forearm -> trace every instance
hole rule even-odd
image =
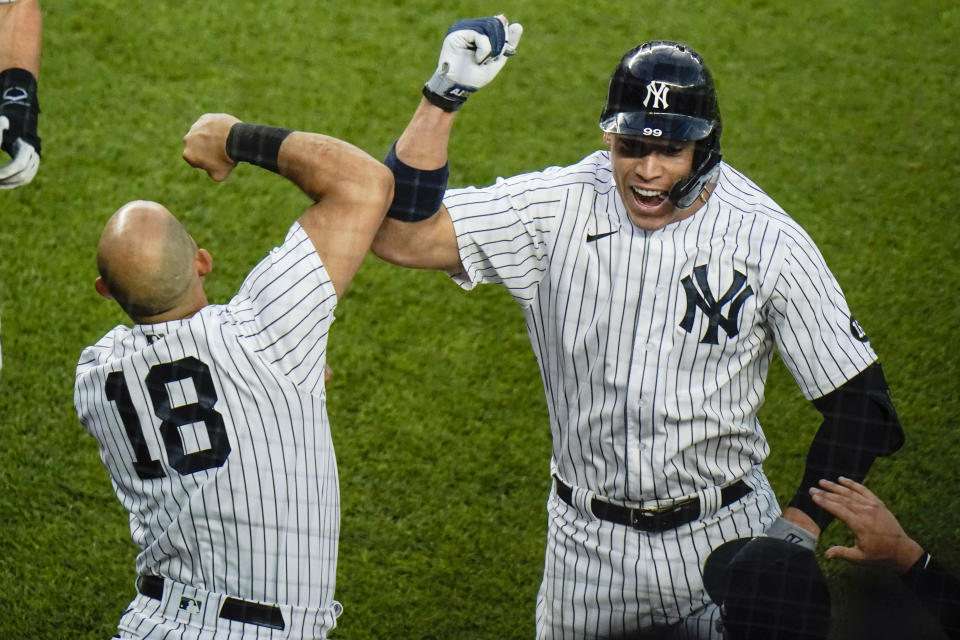
[[[17,2],[0,4],[0,71],[11,68],[23,68],[32,73],[35,78],[39,76],[40,68],[42,33],[42,21],[40,9],[37,0],[18,0]]]
[[[392,195],[393,181],[391,173],[384,165],[368,154],[350,143],[322,134],[302,132],[292,132],[281,144],[277,158],[278,172],[296,185],[314,201],[327,200],[338,200],[342,205],[372,203],[378,207]]]
[[[811,445],[806,461],[805,473],[798,489],[790,504],[806,514],[823,530],[834,518],[814,503],[809,492],[823,477],[834,482],[841,476],[861,482],[877,457],[891,454],[903,445],[903,432],[890,398],[880,364],[874,363],[842,386],[813,403],[825,418]]]
[[[448,145],[456,112],[448,112],[433,105],[424,98],[420,103],[412,119],[396,143],[396,153],[398,158],[411,167],[424,170],[433,170],[443,167],[447,162]]]
[[[449,214],[441,203],[436,212],[431,211],[441,200],[446,181],[447,148],[456,112],[447,112],[423,98],[412,119],[397,142],[394,151],[404,168],[388,158],[387,163],[393,166],[396,183],[395,199],[390,212],[383,221],[371,246],[373,253],[385,261],[404,267],[450,271],[462,270],[455,233]],[[431,181],[437,181],[428,187],[436,194],[424,198],[423,186]],[[432,202],[428,209],[425,203],[428,199]]]

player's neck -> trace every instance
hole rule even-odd
[[[201,287],[192,295],[187,296],[179,303],[169,310],[157,315],[132,319],[138,324],[157,324],[177,320],[188,319],[194,315],[209,304],[204,291]]]

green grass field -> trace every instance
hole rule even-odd
[[[106,218],[128,199],[145,198],[165,203],[216,258],[208,289],[213,302],[225,302],[307,203],[297,190],[274,175],[246,165],[220,185],[180,160],[181,137],[200,113],[225,110],[243,119],[329,133],[381,157],[406,124],[433,69],[443,34],[453,19],[503,12],[526,27],[517,55],[493,84],[471,98],[459,118],[451,148],[451,185],[488,184],[495,178],[577,160],[602,144],[596,124],[610,74],[623,51],[648,38],[682,39],[704,54],[717,80],[724,120],[724,158],[753,178],[808,230],[823,251],[883,362],[908,439],[901,452],[876,464],[867,481],[922,543],[960,571],[960,493],[956,491],[960,456],[960,368],[956,355],[960,324],[957,196],[960,192],[960,93],[955,56],[960,6],[949,0],[712,1],[648,0],[580,2],[572,0],[294,2],[286,0],[139,2],[44,0],[44,61],[39,85],[44,153],[39,175],[30,186],[0,193],[0,301],[4,366],[0,383],[0,639],[107,638],[133,593],[135,547],[92,440],[79,425],[71,403],[74,368],[81,349],[126,318],[93,292],[95,244]],[[549,448],[545,402],[519,308],[497,287],[466,294],[439,274],[400,270],[370,257],[342,302],[331,341],[329,401],[342,482],[343,518],[338,593],[346,608],[335,638],[531,639],[544,540]],[[827,565],[839,612],[834,638],[937,637],[882,571]],[[819,418],[779,363],[771,374],[762,420],[774,451],[765,467],[783,502],[792,494]],[[850,540],[843,526],[833,525],[821,539],[820,550]]]

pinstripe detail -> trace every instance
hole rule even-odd
[[[283,243],[251,271],[235,297],[227,305],[210,305],[188,319],[152,325],[118,326],[82,354],[77,368],[75,403],[81,423],[96,439],[118,497],[130,513],[131,536],[140,549],[136,563],[137,574],[152,574],[217,594],[279,605],[290,610],[289,628],[309,637],[324,635],[335,624],[334,594],[339,522],[339,493],[335,458],[326,411],[323,375],[327,338],[337,300],[327,273],[304,231],[295,223]],[[215,410],[222,416],[231,449],[222,466],[182,475],[170,467],[145,379],[153,366],[192,357],[207,365],[216,395]],[[107,399],[103,390],[108,373],[121,371],[153,459],[160,459],[165,475],[160,479],[141,480],[133,470],[132,450],[115,404]],[[196,629],[180,635],[160,613],[159,602],[139,595],[121,622],[121,630],[143,638],[208,637]],[[219,619],[204,612],[204,623],[231,631],[229,637],[275,637],[272,630]],[[165,385],[173,407],[196,402],[196,386],[187,378]],[[179,427],[183,441],[203,450],[203,432],[193,424]]]
[[[726,485],[741,477],[758,474],[754,486],[767,493],[768,482],[759,469],[770,450],[757,419],[769,366],[776,348],[808,400],[838,387],[877,359],[870,346],[855,339],[849,329],[850,312],[840,288],[808,234],[756,185],[725,163],[708,203],[694,215],[656,231],[645,231],[632,224],[615,188],[606,151],[595,152],[572,166],[501,179],[488,188],[451,189],[444,198],[456,231],[464,272],[452,278],[466,290],[482,283],[502,284],[523,308],[531,344],[540,367],[553,436],[551,471],[570,484],[622,504],[652,506],[695,495],[699,489]],[[687,615],[705,603],[698,574],[711,545],[677,530],[669,548],[632,531],[609,533],[607,556],[592,555],[581,545],[560,546],[557,536],[574,536],[570,522],[556,520],[552,510],[542,599],[561,598],[567,608],[560,623],[550,620],[543,603],[537,608],[540,637],[604,637],[595,630],[617,624],[595,620],[597,606],[610,615],[621,609],[600,592],[587,592],[577,580],[595,571],[604,576],[597,589],[620,590],[623,571],[643,593],[629,605],[658,608],[668,620]],[[698,306],[691,310],[689,332],[683,326],[690,302],[682,281],[693,276],[699,270],[713,299],[742,292],[737,315],[721,306],[721,316],[736,320],[732,336]],[[752,507],[745,522],[721,521],[723,534],[710,534],[712,547],[768,521],[780,511],[772,498]],[[578,540],[596,543],[597,528],[614,525],[587,520]],[[637,536],[649,539],[646,557],[626,548]],[[717,344],[701,342],[709,329]],[[615,562],[617,553],[629,554],[629,561]],[[738,291],[735,271],[746,276]],[[556,623],[568,633],[544,630]]]

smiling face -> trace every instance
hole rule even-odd
[[[608,133],[603,138],[610,147],[612,170],[618,191],[632,221],[639,227],[646,230],[656,230],[670,223],[690,216],[703,204],[700,200],[687,209],[678,209],[668,198],[669,188],[692,171],[695,142],[667,140],[647,137],[631,137]]]

